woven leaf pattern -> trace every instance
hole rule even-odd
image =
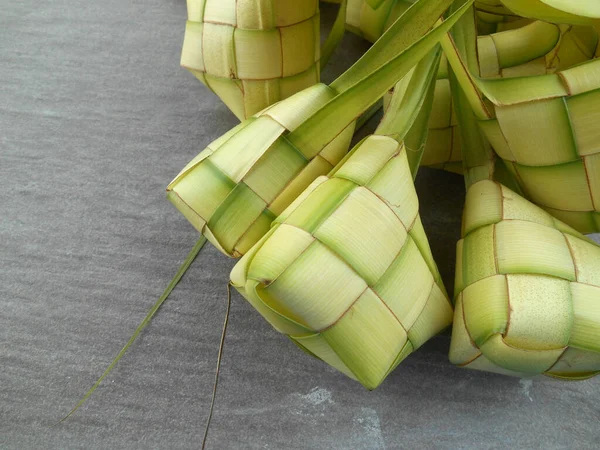
[[[220,97],[238,118],[245,119],[270,105],[319,82],[320,30],[318,0],[295,0],[291,2],[279,0],[188,0],[188,16],[182,54],[181,65],[191,71],[199,80]]]
[[[508,66],[499,56],[507,52],[506,45],[502,41],[502,36],[514,36],[515,32],[481,36],[477,38],[480,70],[487,78],[505,78],[542,75],[556,72],[557,65],[568,67],[589,60],[592,56],[597,42],[589,27],[570,27],[564,26],[555,45],[544,55],[515,66]],[[437,168],[457,173],[462,173],[462,155],[459,132],[448,77],[447,59],[443,58],[436,85],[433,110],[430,117],[429,134],[421,165],[428,167]],[[533,161],[537,161],[535,152],[529,152]],[[490,138],[496,132],[488,128]],[[541,22],[533,26],[545,26]],[[509,43],[515,37],[508,38]],[[491,125],[486,123],[481,126]]]
[[[372,135],[356,146],[350,156],[328,177],[320,177],[277,218],[272,229],[235,267],[231,276],[233,285],[276,329],[287,335],[299,346],[371,389],[379,385],[390,371],[415,349],[451,323],[452,311],[418,214],[418,204],[404,147],[389,137]]]
[[[514,176],[527,198],[545,209],[556,217],[582,232],[587,233],[600,231],[600,135],[596,124],[600,123],[600,58],[553,74],[543,76],[553,79],[557,87],[549,92],[542,92],[533,99],[524,99],[506,104],[495,104],[495,118],[480,123],[483,132]]]
[[[463,237],[457,246],[457,260],[454,322],[450,354],[451,361],[463,367],[518,376],[546,375],[565,379],[584,379],[600,373],[600,247],[570,227],[500,184],[489,181],[482,181],[469,188],[463,216]]]
[[[442,45],[463,89],[479,119],[481,130],[518,184],[524,196],[581,232],[587,233],[600,230],[596,164],[599,149],[596,142],[592,142],[596,127],[584,125],[598,116],[597,92],[600,87],[600,59],[589,59],[598,45],[597,33],[590,28],[592,40],[581,46],[575,62],[583,57],[585,61],[568,68],[562,68],[558,58],[548,57],[550,69],[559,68],[557,72],[532,76],[513,76],[505,78],[481,78],[477,72],[481,70],[481,60],[477,55],[474,15],[465,16],[454,32],[454,42],[443,38]],[[581,32],[580,28],[574,29],[569,39],[564,39],[570,28],[536,22],[518,30],[507,31],[505,37],[513,33],[532,32],[530,37],[541,52],[551,40],[547,39],[553,28],[560,30],[558,46],[554,53],[560,57],[560,46],[576,39]],[[531,61],[535,66],[534,54],[527,55],[528,47],[521,46],[521,40],[504,39],[504,45],[500,46],[500,39],[493,39],[498,61],[502,59],[501,53],[525,51],[518,59]],[[491,66],[488,61],[483,69],[488,73]]]
[[[316,177],[328,173],[346,154],[354,129],[354,122],[340,132],[336,138],[325,146],[315,155],[304,153],[285,137],[307,118],[336,94],[324,84],[317,84],[263,111],[255,117],[248,119],[225,135],[212,143],[200,155],[187,165],[168,187],[168,197],[190,222],[218,248],[230,256],[241,256],[267,232],[271,223]]]

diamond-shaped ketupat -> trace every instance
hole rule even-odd
[[[476,125],[476,118],[455,78],[451,76],[453,93],[457,106],[457,116],[462,136],[467,193],[463,216],[462,238],[457,245],[455,288],[455,312],[449,360],[459,366],[517,376],[545,375],[565,379],[586,379],[600,372],[600,247],[572,228],[506,187],[491,180],[496,160]]]
[[[361,142],[346,161],[330,177],[320,177],[278,218],[270,232],[242,258],[231,274],[232,284],[277,330],[287,335],[299,346],[371,389],[376,388],[405,357],[451,323],[452,309],[443,286],[418,214],[418,203],[404,146],[390,137],[373,135]]]
[[[188,0],[188,18],[180,64],[189,70],[204,84],[223,100],[236,116],[242,120],[249,117],[268,106],[314,84],[319,82],[320,66],[319,36],[320,30],[318,0],[296,0],[292,1],[268,0],[259,2],[244,0]]]
[[[600,372],[600,246],[502,185],[485,180],[474,184],[467,193],[463,219],[463,237],[457,246],[456,307],[449,360],[463,367],[519,376],[545,375],[568,379],[585,379]]]
[[[211,242],[226,254],[239,257],[247,251],[269,228],[272,221],[316,177],[328,173],[347,152],[354,130],[354,121],[325,146],[316,152],[311,148],[298,149],[285,134],[292,132],[321,106],[334,97],[333,91],[325,84],[317,84],[269,108],[258,115],[243,122],[221,138],[211,143],[207,149],[185,167],[168,188],[168,197],[195,227],[206,235]]]
[[[370,389],[377,387],[402,360],[434,334],[450,324],[452,310],[430,250],[418,213],[418,201],[412,180],[424,147],[440,53],[438,48],[425,58],[396,86],[390,104],[375,134],[363,140],[329,175],[318,178],[277,218],[268,234],[244,256],[231,273],[232,284],[276,329],[290,337],[300,348],[326,362]]]

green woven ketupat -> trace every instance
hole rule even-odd
[[[564,379],[584,379],[600,373],[600,246],[500,184],[481,180],[469,189],[464,210],[462,238],[457,247],[455,314],[450,353],[450,361],[463,367],[519,376],[542,374]]]
[[[482,130],[515,178],[526,197],[569,225],[584,233],[600,231],[600,137],[598,124],[600,120],[600,59],[594,59],[552,74],[502,79],[483,79],[473,75],[480,68],[475,56],[473,14],[468,14],[454,32],[455,41],[444,40],[443,45],[450,62],[477,115]]]
[[[418,199],[414,188],[407,150],[402,142],[409,127],[424,139],[428,116],[417,111],[428,111],[431,106],[431,95],[421,95],[433,87],[436,66],[423,71],[425,60],[416,71],[405,91],[409,101],[393,102],[399,109],[387,112],[377,132],[385,135],[371,135],[356,146],[348,157],[328,176],[319,177],[277,218],[268,234],[241,259],[231,273],[232,284],[277,330],[291,338],[298,346],[371,389],[375,389],[400,362],[430,338],[450,324],[452,309],[433,258],[418,212]],[[400,97],[402,86],[394,95]],[[419,167],[417,157],[412,167]]]
[[[562,67],[568,67],[590,59],[597,45],[597,38],[591,27],[576,27],[564,26],[558,27],[538,21],[505,31],[477,37],[477,43],[480,65],[479,70],[484,78],[510,78],[553,73]],[[447,59],[443,58],[439,73],[435,93],[433,110],[430,117],[429,134],[421,165],[458,173],[462,173],[460,138],[457,126],[448,76]],[[520,58],[514,58],[515,43],[527,44],[518,51]],[[529,36],[544,33],[544,39],[531,40]],[[383,101],[390,97],[388,93]]]
[[[320,177],[276,220],[273,228],[235,267],[231,275],[233,286],[279,331],[287,335],[301,347],[370,389],[375,389],[400,362],[430,338],[451,323],[452,311],[430,251],[418,213],[418,204],[404,147],[389,137],[371,136],[364,140],[349,159],[330,177]]]
[[[304,90],[248,119],[212,143],[183,169],[167,188],[169,198],[191,223],[225,254],[240,257],[268,231],[271,223],[314,179],[329,172],[347,152],[354,129],[355,120],[400,79],[433,47],[469,5],[469,0],[455,13],[433,30],[431,28],[452,2],[451,0],[421,0],[413,5],[358,62],[329,86],[318,84]]]
[[[451,80],[463,145],[464,167],[467,194],[463,216],[462,239],[458,242],[455,283],[455,312],[449,360],[459,366],[517,376],[532,376],[542,374],[563,379],[585,379],[600,372],[600,246],[506,187],[490,180],[494,174],[496,159],[476,125],[477,120],[464,94],[451,73]]]
[[[188,16],[181,60],[181,65],[189,70],[204,84],[223,100],[236,116],[243,120],[268,106],[318,82],[320,77],[320,28],[318,0],[187,0]]]
[[[317,84],[274,106],[255,117],[248,119],[214,142],[185,168],[169,186],[168,197],[198,230],[205,233],[211,242],[224,253],[238,257],[245,253],[269,228],[271,223],[307,185],[317,177],[330,171],[346,153],[354,131],[354,123],[350,124],[333,140],[317,152],[301,151],[284,135],[295,130],[298,123],[335,96],[332,90],[323,84]],[[294,105],[292,118],[285,110],[289,103]]]

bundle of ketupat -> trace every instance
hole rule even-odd
[[[349,0],[349,28],[377,42],[353,67],[328,86],[311,82],[307,74],[318,73],[315,28],[319,13],[315,2],[188,0],[190,15],[182,58],[203,82],[219,93],[240,118],[309,84],[313,85],[249,118],[211,144],[187,166],[168,187],[168,197],[201,233],[228,256],[243,257],[231,272],[231,284],[277,329],[304,350],[373,390],[414,350],[454,321],[449,359],[458,366],[518,376],[544,375],[562,379],[585,379],[600,373],[600,247],[578,232],[600,231],[600,46],[598,42],[600,4],[594,1],[536,0],[478,0],[419,0]],[[444,169],[463,172],[467,188],[462,237],[458,243],[454,305],[449,301],[419,216],[419,203],[412,180],[420,164],[435,164],[429,149],[442,149],[436,157]],[[85,402],[148,324],[196,257],[206,239],[202,236],[164,293],[111,364],[67,417]],[[347,152],[357,119],[394,86],[379,129]],[[282,50],[281,71],[267,74],[274,62],[260,58],[274,49]],[[298,60],[284,59],[295,51],[283,48],[297,38]],[[339,36],[340,20],[331,36]],[[274,44],[275,30],[283,41]]]
[[[321,52],[320,47],[320,17],[318,0],[267,0],[259,2],[248,0],[187,0],[188,18],[181,57],[181,65],[189,70],[224,102],[241,121],[271,105],[319,82],[321,68],[343,35],[344,28],[345,2],[340,5],[339,15]]]
[[[597,124],[600,119],[600,59],[592,59],[551,74],[492,79],[484,79],[478,76],[483,62],[477,59],[474,14],[466,14],[453,32],[454,39],[446,38],[441,41],[447,57],[477,117],[480,128],[519,185],[526,198],[579,231],[585,233],[600,231],[600,137]],[[546,30],[552,25],[541,23],[535,26],[540,31],[534,35],[550,44]],[[508,46],[506,56],[512,58],[522,58],[519,52]]]
[[[352,135],[354,120],[407,73],[416,73],[414,66],[425,57],[468,8],[473,0],[467,0],[448,17],[431,30],[444,12],[453,2],[449,0],[419,0],[360,61],[334,82],[336,89],[318,84],[268,109],[270,116],[259,115],[243,122],[211,145],[188,165],[169,187],[169,197],[205,236],[200,238],[165,291],[106,370],[63,420],[72,415],[93,393],[122,357],[160,308],[198,254],[207,238],[228,256],[240,256],[267,232],[274,214],[265,207],[266,203],[249,185],[264,195],[266,189],[283,189],[283,194],[268,206],[284,209],[318,176],[329,171],[325,163],[315,170],[307,160],[320,158],[332,167],[326,158],[335,154],[339,161],[344,157]],[[393,102],[401,109],[413,113],[386,115],[380,127],[401,142],[404,137],[415,144],[408,159],[405,151],[390,156],[396,162],[389,167],[405,178],[402,185],[413,187],[409,167],[417,168],[426,136],[428,116],[432,99],[430,91],[434,70],[430,58],[419,65],[428,64],[428,78],[411,77],[400,82],[397,90],[408,94]],[[453,313],[448,301],[433,312],[408,311],[412,326],[412,344],[406,338],[397,362],[438,330],[448,325]],[[435,301],[447,298],[417,214],[418,203],[415,196],[406,213],[414,212],[415,217],[410,226],[413,248],[419,250],[410,257],[421,256],[436,287],[428,286],[436,296],[422,306],[431,309]],[[375,387],[377,369],[366,374],[365,384]],[[227,178],[227,174],[244,175],[251,185]],[[386,142],[387,151],[392,140],[395,149],[401,150],[395,139],[378,136]],[[247,220],[252,214],[269,219],[265,221]],[[206,220],[200,215],[208,212],[213,221]],[[299,161],[294,172],[289,162]],[[339,134],[347,142],[339,146]],[[395,237],[403,231],[399,229],[391,232]],[[365,162],[369,165],[372,156],[366,155]],[[406,193],[410,199],[411,191],[407,186]],[[410,240],[405,229],[405,241]]]
[[[420,0],[405,12],[357,63],[328,86],[317,84],[269,108],[242,123],[209,145],[207,149],[190,162],[168,187],[168,197],[190,222],[224,253],[236,257],[243,255],[267,232],[273,220],[316,178],[329,172],[346,155],[353,133],[355,120],[372,105],[430,51],[473,1],[468,0],[453,14],[431,31],[433,25],[453,2],[449,0]]]
[[[421,148],[425,138],[439,51],[435,51],[419,63],[403,86],[397,86],[391,105],[376,132],[359,143],[331,174],[317,178],[275,221],[273,227],[236,265],[231,274],[232,285],[278,330],[307,352],[319,358],[370,389],[375,389],[400,362],[435,334],[451,324],[452,310],[419,217],[418,201],[412,180],[409,158],[413,160],[412,168],[418,168],[418,156],[409,156],[403,140],[413,139],[416,148]]]
[[[455,311],[449,361],[463,367],[517,376],[532,376],[541,374],[564,379],[585,379],[600,373],[600,246],[501,184],[491,181],[494,168],[494,156],[475,126],[476,121],[462,93],[455,92],[464,144],[467,193],[463,216],[462,240],[458,241],[455,289]]]

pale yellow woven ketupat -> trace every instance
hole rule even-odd
[[[463,367],[519,376],[543,374],[559,378],[584,379],[600,373],[600,247],[568,226],[500,184],[489,181],[479,181],[468,190],[463,218],[463,236],[457,247],[455,314],[450,353],[451,362]]]
[[[189,70],[203,83],[224,101],[236,116],[242,120],[253,115],[268,106],[318,82],[320,78],[320,20],[318,0],[188,0],[188,17],[181,59],[181,65]]]
[[[372,135],[363,140],[329,176],[318,177],[277,219],[268,234],[241,259],[231,273],[232,284],[277,330],[288,336],[300,347],[371,389],[375,389],[400,362],[430,338],[450,324],[452,309],[433,258],[418,212],[419,206],[403,141],[408,125],[404,119],[420,109],[421,105],[407,102],[399,110],[385,113],[397,115],[381,125],[378,132],[396,136]],[[415,84],[422,83],[423,74],[428,73],[428,85],[433,88],[436,67],[428,66],[429,71],[422,70],[427,58],[413,74]],[[421,129],[426,130],[427,116],[421,116]],[[408,97],[416,90],[410,85],[406,90]],[[422,107],[430,108],[430,102]]]

